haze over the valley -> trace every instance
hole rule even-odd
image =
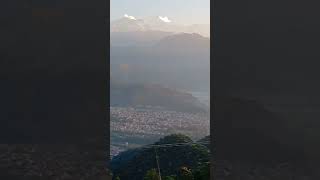
[[[204,91],[209,92],[210,62],[210,48],[209,25],[181,25],[177,24],[167,16],[152,16],[141,18],[126,14],[124,16],[111,22],[111,27],[110,41],[111,47],[110,51],[111,61],[111,78],[116,81],[135,83],[145,83],[160,84],[172,88],[176,88],[191,91]]]

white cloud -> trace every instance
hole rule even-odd
[[[129,16],[128,14],[125,14],[124,17],[134,20],[135,20],[137,19],[133,16]]]
[[[159,16],[159,19],[163,21],[163,22],[170,23],[171,21],[171,19],[170,21],[168,17],[165,17]]]

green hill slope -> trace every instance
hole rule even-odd
[[[173,134],[175,135],[170,135],[163,138],[151,146],[147,146],[137,149],[131,150],[121,153],[117,156],[111,161],[111,168],[115,177],[119,176],[121,180],[142,180],[147,171],[154,168],[157,169],[156,156],[158,154],[159,165],[161,172],[162,177],[179,174],[180,167],[186,167],[190,169],[195,169],[200,166],[201,163],[205,163],[209,161],[209,149],[202,145],[196,144],[187,136],[179,134]]]

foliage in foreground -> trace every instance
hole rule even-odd
[[[181,134],[173,134],[160,139],[155,145],[159,145],[159,147],[146,148],[146,147],[128,151],[120,154],[112,160],[111,166],[115,176],[119,176],[121,180],[139,180],[143,179],[148,180],[158,179],[158,172],[156,160],[157,155],[159,159],[159,165],[162,179],[171,180],[209,180],[209,165],[208,163],[210,150],[205,146],[192,141],[189,137]],[[169,144],[179,144],[179,146],[166,146]]]
[[[162,177],[163,180],[209,180],[210,178],[210,164],[208,163],[200,165],[197,169],[193,170],[192,170],[186,167],[181,167],[177,173],[178,174],[167,176]],[[158,180],[160,179],[156,169],[152,169],[148,171],[144,177],[144,180]]]

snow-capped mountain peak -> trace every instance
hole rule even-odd
[[[111,25],[111,32],[126,32],[147,31],[159,31],[175,33],[182,33],[180,32],[189,33],[197,33],[207,37],[210,37],[210,26],[208,25],[182,25],[178,24],[167,16],[152,16],[140,18],[137,18],[133,16],[126,14],[125,14],[123,18],[112,21],[110,25]]]
[[[169,18],[167,16],[163,17],[162,16],[158,16],[158,18],[164,22],[169,23],[173,21],[169,20]]]
[[[132,20],[136,20],[137,19],[133,16],[129,16],[128,14],[124,14],[124,17]]]

